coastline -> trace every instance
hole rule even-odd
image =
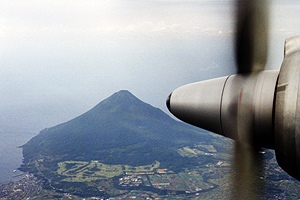
[[[23,173],[23,172],[19,170],[20,167],[23,162],[24,157],[23,159],[22,147],[27,141],[35,135],[36,134],[25,132],[10,131],[6,131],[2,130],[4,131],[0,131],[0,143],[1,141],[0,150],[0,185],[14,181],[20,180],[21,176],[15,176],[15,175]]]

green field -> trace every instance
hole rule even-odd
[[[158,161],[153,162],[153,163],[148,165],[140,166],[135,167],[127,165],[111,165],[105,164],[95,161],[86,162],[82,161],[66,161],[58,163],[57,174],[65,177],[62,181],[73,182],[80,182],[93,181],[101,179],[106,179],[121,175],[127,173],[145,173],[152,172],[156,169],[159,168],[160,164]]]
[[[173,174],[161,174],[149,175],[150,180],[153,187],[161,189],[173,190],[174,191],[183,191],[196,192],[206,190],[212,187],[213,187],[213,185],[209,183],[204,181],[201,174],[200,174],[196,171],[192,171],[192,172]]]
[[[188,146],[180,148],[177,150],[180,155],[184,157],[198,157],[200,155],[210,156],[214,156],[217,151],[213,146],[214,145],[193,145],[195,146],[191,147]]]

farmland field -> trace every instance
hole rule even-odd
[[[106,179],[121,175],[127,173],[147,173],[152,172],[160,166],[160,162],[156,161],[149,165],[139,166],[135,167],[127,165],[110,165],[101,163],[97,161],[86,162],[82,161],[66,161],[58,163],[57,174],[66,177],[66,178],[61,181],[74,182],[80,182],[93,181],[101,179]]]

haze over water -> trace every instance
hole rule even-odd
[[[22,150],[22,148],[17,148],[20,146],[24,144],[31,138],[36,134],[25,132],[21,132],[9,130],[3,131],[5,130],[0,130],[0,159],[1,157],[0,164],[0,184],[4,183],[18,179],[18,177],[14,177],[12,176],[22,173],[19,171],[14,172],[21,164],[23,159]]]
[[[83,113],[111,94],[121,89],[127,89],[133,92],[138,97],[154,106],[166,111],[165,101],[170,92],[184,84],[234,73],[235,69],[233,42],[234,32],[233,5],[231,0],[217,1],[197,0],[189,1],[179,0],[111,1],[107,0],[99,1],[38,1],[2,0],[0,10],[0,100],[0,183],[9,180],[13,172],[22,162],[22,150],[16,147],[24,144],[41,130],[69,120]],[[284,39],[300,33],[299,24],[300,5],[298,1],[284,1],[274,0],[271,7],[270,20],[270,50],[268,69],[279,69],[282,61]],[[4,128],[7,126],[15,128]]]

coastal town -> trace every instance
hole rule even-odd
[[[166,195],[163,188],[171,185],[171,183],[165,183],[159,182],[158,177],[163,174],[151,174],[151,176],[156,176],[155,178],[153,177],[151,178],[156,181],[151,184],[147,177],[144,177],[149,175],[125,175],[121,178],[119,178],[119,186],[127,189],[132,188],[141,187],[142,185],[151,187],[156,188],[161,191],[161,194],[153,193],[153,191],[131,190],[124,190],[128,191],[118,196],[112,197],[83,197],[77,196],[73,194],[62,192],[58,190],[51,190],[43,189],[43,183],[31,174],[25,174],[24,177],[17,181],[11,182],[4,184],[0,185],[0,200],[8,200],[15,199],[13,200],[46,199],[59,199],[66,200],[64,199],[85,200],[99,200],[106,199],[110,200],[133,199],[137,199],[154,200],[166,199],[161,195]],[[182,191],[181,194],[187,194],[192,193],[189,191]],[[197,189],[201,192],[202,189]],[[198,193],[195,195],[199,195]]]
[[[26,174],[24,177],[17,181],[11,182],[4,184],[0,185],[0,199],[6,200],[13,199],[17,200],[20,199],[26,199],[32,196],[34,196],[40,193],[42,189],[42,185],[41,181],[36,178],[31,174]]]
[[[47,190],[42,188],[42,181],[38,179],[31,174],[25,174],[20,180],[14,181],[4,184],[0,185],[0,199],[3,200],[26,200],[33,199],[38,200],[43,199],[47,200],[48,199],[60,199],[65,200],[69,199],[78,200],[100,200],[105,198],[96,197],[88,198],[84,198],[74,195],[67,193],[63,193],[57,192],[54,190]]]
[[[107,179],[107,181],[95,182],[94,185],[98,187],[99,191],[105,189],[110,192],[103,195],[84,196],[74,193],[76,188],[66,191],[54,187],[48,188],[45,187],[46,179],[37,178],[32,174],[25,172],[19,180],[0,185],[0,200],[26,200],[53,199],[66,200],[70,199],[79,200],[125,200],[134,199],[149,200],[172,199],[197,199],[197,200],[210,198],[219,199],[223,197],[230,197],[230,177],[228,176],[230,168],[230,163],[222,161],[214,163],[210,163],[203,166],[177,173],[162,168],[158,168],[148,172],[144,171],[126,171],[112,179]],[[287,196],[287,194],[291,193],[290,197],[299,197],[298,193],[300,184],[283,173],[283,171],[273,162],[269,162],[265,165],[265,169],[261,179],[263,181],[268,180],[268,187],[276,188],[263,194],[266,198],[281,199]],[[73,164],[73,168],[65,169],[64,173],[69,174],[73,170],[74,174],[80,175],[83,169],[98,165],[107,171],[118,168],[119,167],[106,165],[94,161],[85,163],[77,162],[69,162]],[[76,184],[65,178],[64,184]],[[159,162],[154,162],[151,166],[158,166]],[[133,167],[123,166],[124,169],[130,169]],[[89,184],[93,184],[92,180]],[[145,169],[145,166],[140,169]]]

